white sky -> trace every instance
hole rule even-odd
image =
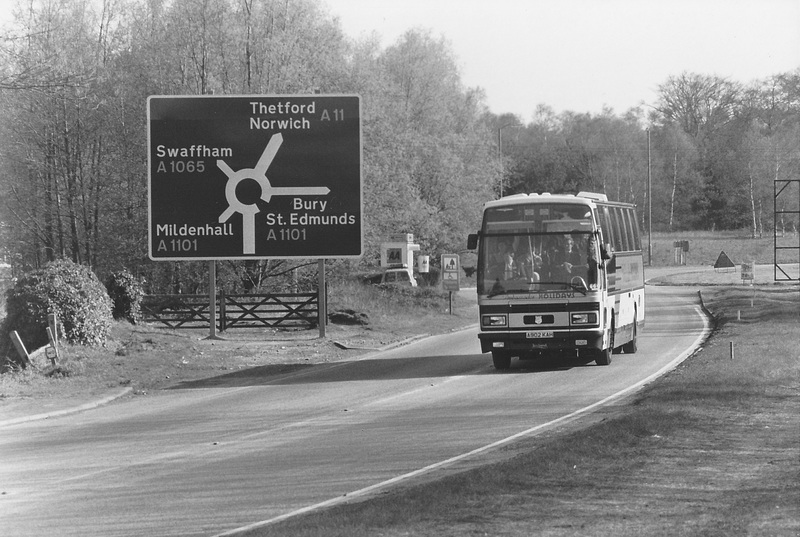
[[[358,38],[377,31],[385,47],[392,44],[408,29],[425,28],[449,40],[459,62],[465,86],[483,88],[493,114],[514,113],[529,122],[538,103],[550,105],[557,113],[567,110],[599,114],[605,104],[620,115],[635,105],[654,104],[658,85],[685,71],[724,77],[743,83],[800,68],[800,0],[323,0],[333,16],[338,16],[346,34]]]

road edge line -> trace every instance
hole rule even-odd
[[[703,330],[688,348],[656,372],[634,384],[587,406],[543,424],[538,425],[505,438],[456,456],[370,486],[277,516],[272,518],[229,530],[213,537],[228,537],[277,523],[295,517],[344,503],[406,480],[411,479],[506,445],[545,429],[570,421],[609,403],[630,395],[661,376],[674,369],[698,350],[711,333],[712,327],[708,311],[703,307],[695,305],[694,309],[703,322]]]
[[[52,418],[79,412],[99,407],[125,395],[131,391],[132,387],[126,387],[120,391],[106,396],[100,399],[74,407],[55,411],[26,416],[0,421],[0,427],[18,424],[33,421]]]

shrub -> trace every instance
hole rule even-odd
[[[416,278],[420,286],[434,287],[438,285],[440,280],[440,269],[436,267],[430,267],[428,273],[418,273]]]
[[[141,306],[145,294],[143,286],[144,281],[130,273],[126,268],[121,271],[112,273],[107,280],[106,284],[106,288],[113,304],[112,311],[113,319],[125,319],[132,324],[138,324],[142,318]]]
[[[46,332],[48,314],[56,313],[64,336],[71,343],[90,345],[104,344],[111,327],[111,302],[104,287],[89,268],[66,260],[58,260],[21,277],[7,295],[7,313],[1,337],[7,340],[11,331],[17,331],[29,351],[46,344],[48,340]]]

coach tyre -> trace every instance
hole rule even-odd
[[[637,314],[635,310],[633,321],[633,327],[632,338],[629,342],[624,344],[622,348],[625,354],[634,354],[638,351],[637,336],[637,330],[638,332],[637,323]]]
[[[492,351],[492,358],[494,367],[498,370],[505,370],[509,368],[511,360],[511,356],[508,352],[504,351]]]
[[[615,339],[614,335],[615,331],[615,324],[613,315],[612,314],[611,322],[609,338],[609,347],[599,350],[597,355],[595,361],[597,365],[608,365],[611,363],[612,355],[614,347]]]

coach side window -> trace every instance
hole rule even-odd
[[[603,229],[604,239],[607,244],[611,244],[612,248],[617,249],[618,243],[616,236],[616,234],[612,220],[609,207],[602,207],[601,211],[602,219],[601,225]]]
[[[635,250],[641,250],[641,241],[639,233],[638,223],[636,219],[636,212],[632,209],[628,209],[627,214],[630,228],[632,236],[632,248]]]
[[[622,229],[624,233],[624,237],[625,247],[626,251],[631,251],[635,250],[633,238],[633,233],[630,225],[630,221],[628,217],[629,209],[625,208],[619,208],[619,212],[620,224]]]
[[[616,207],[612,207],[611,212],[615,233],[615,240],[614,245],[615,251],[620,252],[627,251],[628,249],[626,242],[626,236],[624,222],[622,221],[620,208]]]

